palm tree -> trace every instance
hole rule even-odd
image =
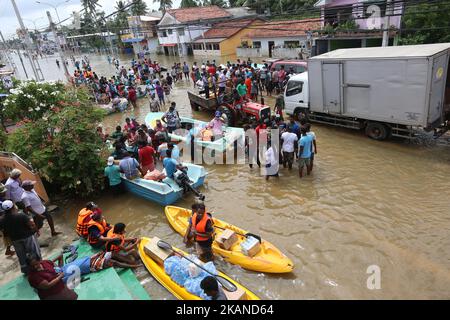
[[[219,7],[227,7],[227,2],[224,0],[206,0],[203,2],[203,6],[210,6],[215,5]]]
[[[134,0],[133,3],[134,3],[131,7],[131,13],[133,16],[137,16],[146,15],[148,11],[148,8],[146,4],[143,0]]]
[[[199,6],[199,3],[195,0],[181,0],[180,7],[180,8],[197,7]]]
[[[173,4],[173,1],[171,0],[153,0],[154,3],[160,3],[160,7],[159,10],[161,10],[164,14],[166,10],[172,8]]]

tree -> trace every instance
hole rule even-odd
[[[164,14],[166,10],[172,8],[173,4],[173,1],[171,0],[153,0],[154,3],[159,3],[160,5],[159,10],[161,10]]]
[[[203,6],[208,6],[215,5],[219,7],[227,7],[228,5],[226,1],[224,0],[207,0],[203,1]]]
[[[180,7],[180,8],[197,7],[199,6],[199,3],[195,0],[181,0]]]
[[[133,3],[134,3],[131,7],[131,13],[133,16],[137,16],[146,15],[148,11],[148,8],[146,4],[143,0],[134,0]]]
[[[99,6],[98,1],[100,0],[82,0],[81,2],[82,6],[85,11],[85,14],[90,15],[92,19],[95,19],[97,8]]]
[[[114,19],[109,21],[108,26],[109,30],[113,30],[113,32],[117,35],[118,39],[120,39],[121,33],[122,35],[122,30],[124,30],[128,28],[128,21],[127,19],[130,15],[129,9],[125,9],[125,5],[123,1],[118,1],[115,8],[117,12]],[[119,45],[123,47],[123,42],[119,41]]]
[[[406,5],[405,13],[402,20],[402,28],[407,30],[403,31],[399,40],[399,43],[405,45],[450,42],[450,34],[448,29],[450,18],[450,11],[449,4],[441,3],[436,3],[430,4],[425,3],[417,5],[417,4]]]
[[[43,179],[50,183],[53,188],[74,195],[86,196],[101,190],[103,186],[103,169],[102,152],[104,148],[102,141],[96,132],[97,125],[105,115],[103,110],[95,108],[90,99],[89,93],[84,89],[77,89],[66,87],[57,106],[46,111],[42,117],[31,121],[21,126],[7,137],[7,150],[16,153],[36,168]],[[58,87],[63,84],[53,84]]]

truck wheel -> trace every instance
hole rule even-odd
[[[309,122],[309,114],[308,109],[306,109],[296,108],[293,115],[295,120],[300,120],[300,116],[303,112],[303,114],[307,122]]]
[[[389,131],[389,130],[385,124],[374,122],[369,122],[366,127],[365,130],[366,135],[370,138],[379,141],[384,140],[388,137]]]
[[[222,113],[226,115],[227,121],[227,126],[234,126],[235,122],[234,114],[233,113],[229,108],[223,106],[219,108],[219,109]]]

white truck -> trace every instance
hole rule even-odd
[[[450,118],[450,73],[449,69],[450,43],[424,45],[344,49],[337,50],[308,59],[308,71],[289,78],[284,94],[285,112],[291,116],[304,112],[311,121],[337,126],[362,130],[372,139],[383,140],[392,136],[408,138],[414,137],[418,129],[429,131],[434,130],[440,134],[447,130]]]

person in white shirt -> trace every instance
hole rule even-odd
[[[24,206],[24,212],[33,216],[33,219],[38,229],[38,230],[42,228],[44,219],[45,221],[46,219],[48,223],[51,230],[51,235],[56,236],[60,234],[60,232],[56,232],[53,220],[51,216],[47,211],[40,198],[37,194],[34,189],[35,181],[25,180],[22,184],[24,191],[21,197],[22,202]]]
[[[266,152],[265,153],[265,163],[266,163],[265,167],[265,171],[266,181],[269,180],[270,175],[271,176],[278,177],[279,166],[278,157],[278,153],[275,149],[271,144],[270,139],[268,142],[268,148]]]
[[[10,172],[10,176],[6,182],[5,185],[7,189],[6,198],[7,199],[11,200],[15,205],[19,204],[19,208],[20,206],[21,198],[22,194],[24,191],[21,185],[20,177],[22,173],[20,169],[14,169]]]
[[[294,156],[298,147],[298,138],[296,134],[292,132],[292,128],[288,125],[286,133],[285,131],[281,136],[282,144],[283,162],[283,166],[285,169],[288,164],[289,170],[293,169],[292,168],[293,163],[294,159]]]

